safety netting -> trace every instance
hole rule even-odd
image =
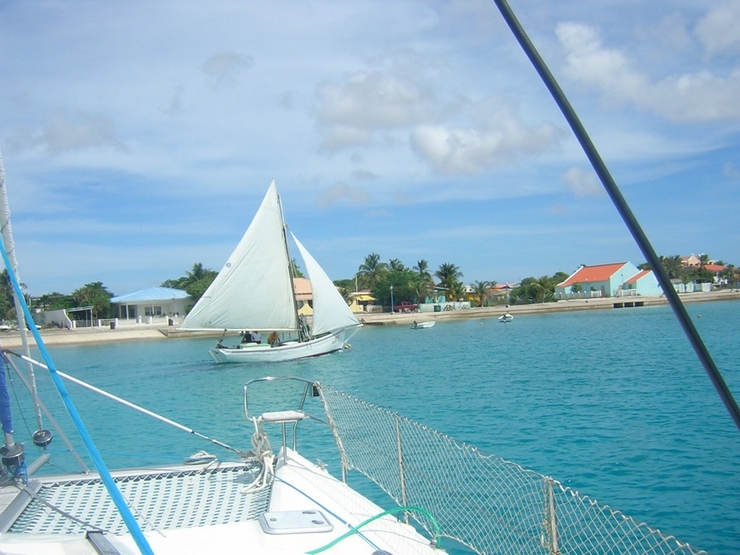
[[[705,553],[549,478],[493,455],[488,454],[400,415],[328,387],[321,384],[319,390],[326,414],[340,452],[343,475],[349,470],[356,470],[377,484],[400,505],[422,507],[435,518],[442,536],[454,539],[480,554],[566,554],[570,555],[617,554],[696,554]],[[433,536],[432,523],[410,511],[406,516]]]

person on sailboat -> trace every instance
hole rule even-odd
[[[242,343],[249,343],[251,342],[259,344],[261,343],[261,337],[259,332],[246,331],[242,335]]]
[[[268,343],[272,346],[278,346],[280,343],[280,339],[278,334],[275,330],[269,335],[268,339]]]

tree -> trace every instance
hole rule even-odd
[[[12,320],[16,318],[14,294],[8,271],[5,269],[0,277],[0,319],[5,320]]]
[[[680,279],[685,270],[682,259],[680,255],[672,255],[674,256],[667,257],[661,256],[660,259],[665,271],[670,279]]]
[[[417,264],[412,268],[418,272],[420,278],[424,279],[431,280],[432,277],[428,270],[429,266],[428,261],[424,259],[417,261]]]
[[[734,284],[736,280],[736,269],[734,265],[728,264],[722,272],[722,277],[725,278],[726,282],[730,285],[731,289],[734,289]]]
[[[373,296],[389,306],[391,302],[391,286],[393,286],[393,301],[395,305],[403,301],[418,302],[419,294],[415,285],[416,281],[416,273],[408,269],[402,270],[386,270],[379,275],[375,284],[371,291]]]
[[[389,269],[387,264],[380,261],[380,256],[376,253],[371,253],[365,257],[364,263],[359,266],[357,275],[365,288],[373,289],[380,276]]]
[[[561,283],[567,276],[563,272],[559,272],[550,277],[544,276],[538,278],[530,277],[523,279],[518,287],[511,291],[510,296],[511,303],[531,304],[539,302],[555,302],[556,300],[554,292],[556,284]]]
[[[390,270],[397,271],[402,271],[406,269],[404,265],[400,260],[401,259],[394,258],[389,260],[388,266]]]
[[[478,306],[482,307],[488,295],[491,285],[491,283],[487,281],[475,281],[473,287],[473,291],[478,298],[479,303]]]
[[[354,291],[354,280],[348,279],[342,279],[332,281],[339,291],[346,303],[350,305],[352,301],[352,294]]]
[[[175,279],[167,280],[160,285],[163,287],[167,287],[185,290],[195,301],[199,300],[202,295],[211,284],[218,274],[216,271],[204,268],[203,263],[194,263],[191,271],[187,271],[185,276]]]
[[[461,281],[457,281],[451,286],[450,293],[451,296],[454,301],[461,301],[465,299],[466,294],[466,290],[464,285]]]
[[[455,286],[463,276],[463,275],[457,266],[451,263],[442,263],[439,267],[435,275],[440,281],[440,286],[452,296]]]
[[[45,294],[35,300],[35,306],[39,307],[43,310],[55,310],[71,308],[75,306],[74,300],[71,295],[67,295],[57,292],[53,292],[48,294]]]
[[[411,279],[409,284],[410,290],[414,298],[417,303],[423,303],[429,295],[430,289],[430,281],[415,274]]]
[[[292,258],[290,262],[292,275],[297,278],[303,278],[305,277],[297,263],[295,259],[296,258]]]
[[[93,318],[108,318],[111,314],[111,305],[110,300],[114,295],[100,282],[92,282],[85,285],[71,294],[76,307],[92,306],[91,311]]]

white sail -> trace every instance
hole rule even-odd
[[[186,317],[181,329],[268,330],[294,330],[298,327],[292,280],[289,270],[289,261],[284,232],[284,224],[279,197],[273,180],[252,222],[234,251],[211,285]]]
[[[313,303],[313,313],[312,334],[317,335],[357,326],[359,322],[352,312],[331,280],[312,256],[291,232],[293,238],[304,262],[311,283]]]

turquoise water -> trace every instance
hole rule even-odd
[[[406,327],[365,327],[352,338],[350,352],[274,366],[212,365],[206,351],[214,341],[188,339],[50,348],[57,368],[237,448],[249,448],[250,430],[243,417],[242,386],[246,380],[267,375],[295,375],[319,381],[409,417],[449,435],[555,479],[656,528],[714,554],[740,554],[740,436],[668,307],[646,307],[615,310],[519,316],[509,325],[490,318],[441,323],[429,330],[412,330]],[[215,446],[98,398],[76,386],[67,385],[84,419],[109,464],[115,467],[177,461],[199,449],[221,454]],[[739,302],[691,303],[687,308],[731,389],[740,397]],[[15,418],[16,440],[25,441],[25,429],[35,430],[34,416],[27,407]],[[55,456],[56,469],[75,470],[70,460]],[[40,377],[40,390],[50,406],[49,383]],[[51,447],[63,451],[64,445],[56,439]]]

